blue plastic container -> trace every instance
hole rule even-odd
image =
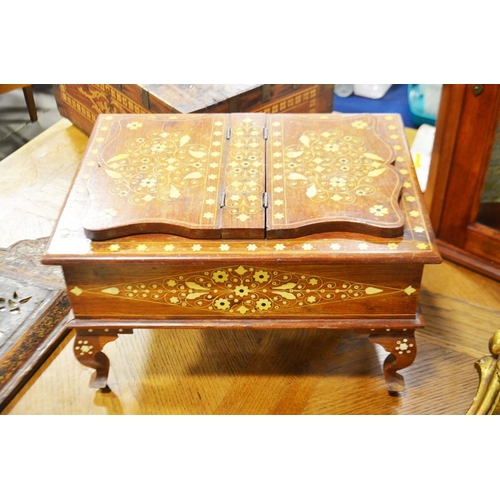
[[[442,84],[408,84],[408,102],[412,120],[417,127],[423,124],[435,125],[441,96]]]

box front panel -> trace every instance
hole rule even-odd
[[[219,318],[238,320],[253,318],[323,319],[328,318],[415,318],[422,269],[421,265],[409,266],[392,265],[378,266],[348,265],[324,265],[269,263],[248,260],[247,262],[171,265],[167,262],[145,263],[87,263],[83,266],[64,266],[64,273],[75,317],[82,318],[158,320],[176,318],[182,319]]]

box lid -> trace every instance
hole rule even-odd
[[[240,239],[297,237],[320,232],[349,231],[381,237],[396,237],[403,233],[405,218],[399,204],[403,181],[394,166],[395,157],[393,149],[379,131],[377,118],[371,115],[281,114],[239,113],[235,114],[157,115],[100,115],[87,148],[93,161],[84,161],[91,204],[83,224],[86,235],[95,241],[136,234],[165,233],[191,238],[225,238]]]

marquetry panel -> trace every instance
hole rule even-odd
[[[221,228],[221,238],[241,237],[261,239],[265,237],[265,210],[263,202],[263,194],[266,188],[266,158],[264,134],[266,123],[265,114],[232,114],[230,121],[230,129],[228,136],[227,152],[225,158],[224,189],[223,198],[221,202],[222,211]]]
[[[422,266],[405,266],[389,265],[370,270],[355,264],[347,265],[312,266],[305,264],[291,266],[247,261],[230,265],[222,263],[200,266],[177,266],[158,263],[147,266],[134,263],[119,267],[89,263],[83,269],[79,266],[65,266],[65,275],[68,292],[76,317],[137,318],[146,316],[150,319],[175,318],[201,318],[214,317],[229,319],[288,317],[309,318],[329,317],[346,318],[415,317]]]
[[[389,143],[380,136],[376,116],[358,115],[339,118],[331,115],[276,115],[271,117],[269,128],[269,162],[268,183],[270,210],[267,222],[267,237],[295,236],[324,231],[353,231],[387,237],[400,236],[403,232],[405,219],[399,203],[403,180],[393,166],[395,155]]]
[[[106,115],[99,118],[90,142],[90,147],[83,161],[81,175],[88,180],[88,188],[91,202],[89,211],[83,223],[87,236],[97,240],[139,233],[160,231],[199,237],[218,237],[220,221],[219,201],[221,197],[221,189],[226,128],[226,116],[217,114],[188,116],[172,115],[165,117],[146,115]]]

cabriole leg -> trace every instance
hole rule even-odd
[[[133,330],[113,329],[107,329],[103,330],[97,329],[76,329],[76,334],[74,344],[74,353],[78,361],[85,366],[95,370],[91,377],[90,384],[91,388],[101,389],[107,387],[107,382],[110,364],[109,358],[102,352],[103,347],[108,343],[117,339],[119,334],[126,333],[133,333]]]
[[[384,372],[386,383],[389,393],[398,393],[404,391],[404,377],[397,372],[402,369],[409,367],[413,362],[416,356],[417,348],[413,330],[406,329],[404,330],[387,330],[382,333],[377,332],[370,334],[369,339],[374,343],[381,345],[386,351],[390,353],[384,361]]]

